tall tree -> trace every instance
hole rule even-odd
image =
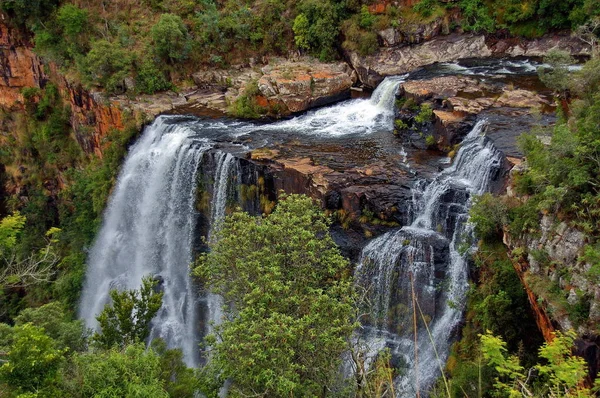
[[[209,366],[218,374],[232,381],[231,396],[324,396],[337,376],[342,353],[347,347],[347,340],[355,326],[350,321],[353,310],[353,289],[348,270],[348,262],[340,254],[328,231],[329,221],[307,196],[289,195],[281,200],[272,214],[263,218],[239,212],[227,217],[211,243],[211,252],[200,257],[195,273],[213,290],[223,295],[231,317],[215,329],[217,335],[207,339],[211,347],[211,361]]]

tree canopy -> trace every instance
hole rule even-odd
[[[224,379],[232,379],[232,396],[255,395],[275,397],[292,396],[323,396],[337,377],[342,353],[347,347],[347,340],[355,326],[351,322],[353,290],[348,269],[348,261],[343,258],[328,232],[329,221],[308,197],[296,195],[282,197],[273,213],[264,217],[254,217],[240,211],[227,217],[210,242],[211,252],[201,256],[195,272],[210,289],[222,295],[231,316],[215,329],[215,335],[207,339],[210,346],[210,367]]]

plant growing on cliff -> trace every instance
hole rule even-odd
[[[508,220],[508,209],[502,198],[496,197],[488,193],[474,198],[474,202],[469,212],[470,217],[470,221],[475,227],[475,232],[478,238],[487,241],[495,241],[501,239],[502,229]]]
[[[539,364],[535,366],[546,382],[540,387],[529,384],[530,379],[516,356],[507,354],[506,344],[501,338],[494,336],[489,332],[480,336],[483,356],[486,362],[496,370],[497,376],[495,386],[497,393],[505,396],[516,397],[546,396],[553,397],[575,397],[582,398],[595,396],[583,383],[587,375],[585,359],[571,354],[576,335],[572,330],[564,333],[557,332],[552,341],[544,344],[539,351],[540,358],[545,360],[545,364]]]
[[[350,321],[353,311],[353,289],[348,270],[348,261],[342,257],[329,234],[329,222],[308,196],[291,195],[281,198],[273,212],[264,218],[237,212],[227,217],[211,243],[211,253],[200,255],[194,272],[212,290],[223,295],[228,310],[232,313],[208,340],[212,359],[208,365],[217,374],[232,381],[230,393],[243,395],[254,394],[273,397],[296,396],[319,396],[333,383],[339,368],[341,354],[347,347],[346,341],[355,326]]]
[[[104,40],[98,40],[92,44],[90,51],[82,62],[82,68],[86,81],[91,84],[97,84],[105,88],[107,92],[113,94],[125,91],[125,85],[124,80],[129,75],[131,68],[131,57],[129,53],[117,43]]]

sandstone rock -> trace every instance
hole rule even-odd
[[[492,54],[486,45],[484,35],[466,35],[453,34],[443,37],[438,37],[418,45],[399,48],[384,48],[374,55],[361,58],[357,53],[351,53],[349,58],[352,65],[357,71],[362,82],[371,87],[376,87],[385,76],[398,75],[409,72],[423,66],[438,62],[449,62],[464,58],[488,57]]]
[[[258,82],[259,89],[269,102],[279,102],[285,105],[290,112],[298,112],[303,111],[311,107],[324,105],[350,96],[349,90],[353,83],[352,72],[345,63],[329,64],[313,61],[290,62],[285,61],[262,68],[263,75]]]
[[[21,89],[25,87],[43,87],[47,79],[43,71],[43,67],[41,61],[32,51],[29,45],[21,41],[9,27],[0,22],[0,106],[9,107],[13,106],[18,101],[22,101]]]
[[[511,90],[505,89],[500,97],[496,101],[493,105],[497,107],[502,106],[506,107],[539,109],[543,104],[549,104],[549,102],[539,95],[530,91],[522,89],[517,89]]]
[[[491,87],[474,78],[459,76],[444,76],[423,80],[408,81],[402,84],[402,88],[404,95],[411,97],[419,101],[423,101],[435,98],[445,98],[454,97],[461,93],[480,93],[483,97],[485,92],[492,90]]]

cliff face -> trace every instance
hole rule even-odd
[[[23,108],[23,100],[22,89],[28,87],[43,88],[50,80],[57,85],[62,96],[68,103],[71,109],[71,123],[78,141],[85,152],[102,156],[102,140],[112,128],[123,129],[123,117],[121,108],[110,103],[104,103],[99,96],[95,97],[80,86],[70,84],[61,74],[55,64],[43,65],[42,61],[32,50],[32,45],[0,19],[0,108],[19,110]]]
[[[15,106],[18,102],[22,102],[23,98],[21,94],[21,89],[27,87],[43,87],[47,79],[43,72],[43,68],[39,58],[32,52],[29,44],[15,32],[2,22],[4,21],[0,19],[0,106],[9,108]],[[0,18],[4,18],[0,13]]]

